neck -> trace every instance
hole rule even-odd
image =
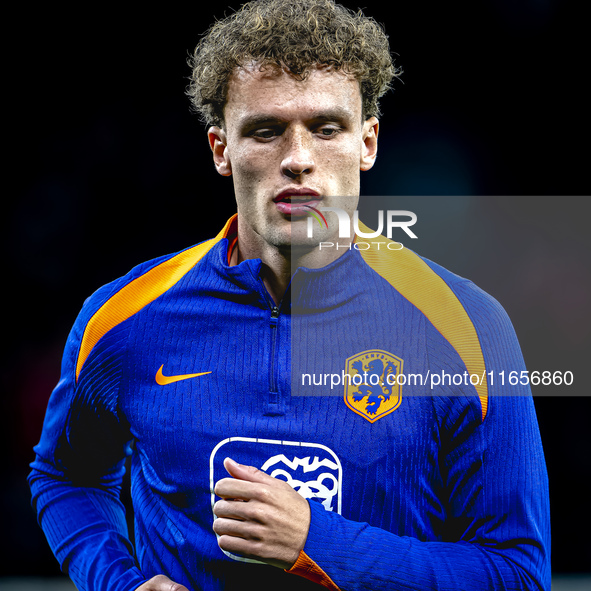
[[[319,268],[326,266],[344,254],[348,250],[332,248],[321,250],[316,246],[296,249],[292,247],[279,248],[264,242],[260,244],[252,244],[247,240],[242,240],[239,233],[237,243],[230,256],[230,265],[234,266],[248,259],[260,258],[263,264],[262,271],[262,279],[267,290],[274,302],[278,305],[282,299],[289,285],[293,273],[298,267]]]

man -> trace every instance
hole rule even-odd
[[[370,170],[377,155],[378,101],[395,75],[385,35],[374,22],[324,0],[266,0],[245,5],[241,11],[216,24],[196,49],[190,96],[209,126],[208,137],[218,173],[233,177],[238,212],[215,238],[181,252],[145,263],[94,294],[86,303],[68,339],[60,381],[51,397],[30,481],[39,520],[58,559],[80,589],[154,591],[235,588],[239,586],[350,589],[549,589],[549,527],[546,471],[528,387],[502,388],[495,372],[521,370],[524,364],[511,326],[500,306],[468,282],[406,250],[396,251],[385,238],[363,238],[369,248],[319,248],[342,240],[334,211],[309,237],[308,213],[333,207],[353,215],[358,203],[360,170]],[[128,539],[119,495],[125,454],[132,454],[132,494],[135,516],[136,553]],[[340,375],[343,383],[338,397],[325,379],[312,395],[304,376]],[[442,377],[440,386],[416,378],[411,388],[403,384],[406,375]]]

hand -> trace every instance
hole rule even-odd
[[[222,499],[215,503],[213,511],[217,518],[214,522],[213,529],[218,536],[218,544],[222,550],[249,558],[253,558],[283,569],[288,569],[293,566],[305,544],[310,524],[310,509],[307,501],[286,482],[274,478],[254,467],[239,464],[227,457],[224,461],[224,467],[233,478],[224,478],[217,482],[213,492]]]
[[[164,575],[157,575],[136,589],[136,591],[190,591],[184,586],[174,582]]]

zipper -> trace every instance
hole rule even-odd
[[[272,404],[278,404],[277,371],[278,360],[276,359],[277,355],[277,344],[278,332],[279,314],[280,312],[278,306],[273,306],[271,310],[270,322],[271,336],[270,358],[269,391],[271,395],[269,402]]]

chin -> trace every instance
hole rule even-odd
[[[292,232],[290,227],[281,229],[276,228],[262,235],[266,243],[276,248],[280,251],[285,252],[296,249],[298,250],[303,249],[308,251],[318,247],[319,241],[319,237],[307,238],[305,226],[303,231]]]
[[[330,239],[333,233],[326,228],[320,228],[317,226],[313,228],[313,234],[310,238],[308,235],[307,221],[303,220],[296,223],[291,223],[290,234],[290,245],[295,248],[298,247],[316,248],[320,242]]]

